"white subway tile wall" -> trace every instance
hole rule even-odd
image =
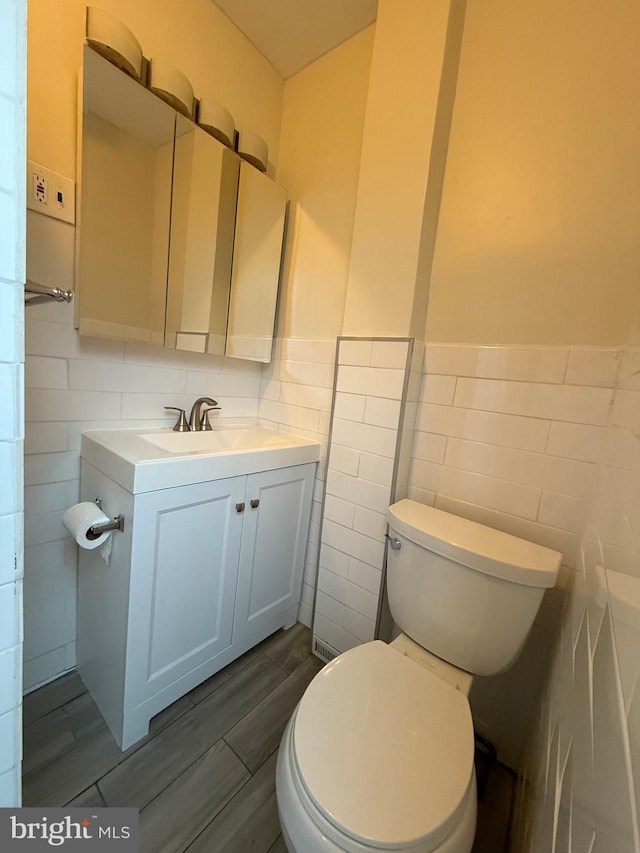
[[[640,571],[640,354],[637,341],[622,351],[622,360],[610,356],[595,364],[593,351],[579,351],[567,374],[583,383],[588,369],[604,383],[612,384],[612,362],[617,361],[619,368],[610,415],[580,532],[578,556],[553,653],[550,675],[536,712],[516,804],[513,850],[534,853],[551,850],[579,853],[639,853],[638,816],[640,812]],[[590,435],[577,442],[584,457],[592,446]]]
[[[427,344],[421,397],[416,426],[408,493],[410,497],[558,550],[563,553],[563,570],[558,589],[549,592],[520,658],[509,672],[495,678],[475,679],[470,697],[477,729],[497,746],[500,759],[513,768],[522,766],[522,751],[550,653],[563,586],[579,558],[578,535],[584,518],[585,506],[613,397],[614,373],[620,362],[620,351],[602,348],[538,347],[485,347],[457,344]]]
[[[484,347],[453,344],[427,344],[425,351],[425,371],[416,428],[409,491],[410,497],[440,506],[453,502],[460,513],[546,545],[553,541],[569,567],[575,565],[575,532],[580,519],[580,501],[584,500],[603,438],[613,395],[611,366],[620,364],[620,351],[600,348],[539,347]]]
[[[321,456],[313,499],[310,532],[305,561],[301,602],[298,615],[299,620],[310,628],[312,622],[314,593],[316,583],[323,493],[324,486],[336,347],[336,341],[325,339],[318,340],[289,338],[276,340],[273,361],[265,367],[262,379],[259,413],[260,423],[267,427],[309,437],[321,442]],[[339,505],[334,503],[332,510],[335,515],[339,510]]]
[[[0,5],[0,182],[0,395],[3,410],[0,419],[0,807],[19,806],[21,801],[21,784],[22,608],[23,584],[22,534],[23,368],[23,290],[25,271],[25,146],[26,4],[13,0]]]
[[[326,495],[319,558],[313,637],[339,653],[374,638],[385,552],[386,512],[390,502],[405,387],[412,344],[409,340],[339,339],[337,356],[336,392],[326,476]],[[407,418],[413,427],[414,409]]]
[[[79,500],[80,446],[82,433],[87,429],[170,426],[175,415],[164,411],[165,404],[189,409],[197,396],[212,395],[222,407],[218,415],[223,420],[257,419],[263,365],[157,348],[145,345],[79,337],[73,326],[73,306],[53,304],[28,308],[26,330],[25,546],[25,601],[24,688],[28,691],[75,666],[77,547],[60,522],[64,510]]]

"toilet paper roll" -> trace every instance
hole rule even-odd
[[[109,521],[109,517],[103,513],[96,503],[89,502],[81,502],[73,506],[64,513],[62,519],[64,525],[82,549],[92,550],[97,548],[101,548],[101,554],[106,564],[108,564],[111,551],[111,531],[103,533],[96,539],[88,539],[87,534],[91,526],[99,522]]]

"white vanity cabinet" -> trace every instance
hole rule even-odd
[[[122,750],[146,735],[151,717],[279,628],[296,622],[304,564],[316,462],[136,494],[132,494],[84,459],[82,465],[82,501],[101,496],[106,514],[124,513],[125,532],[113,536],[113,552],[108,566],[96,551],[81,550],[78,611],[78,669]]]

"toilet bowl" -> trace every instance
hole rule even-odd
[[[288,724],[280,749],[277,767],[278,804],[285,842],[292,853],[389,850],[427,853],[468,853],[473,843],[476,815],[473,726],[467,696],[388,645],[376,640],[350,650],[326,666],[311,683]]]
[[[288,724],[281,743],[276,772],[276,790],[283,837],[290,853],[360,853],[389,850],[417,853],[469,853],[473,845],[477,807],[474,766],[474,737],[468,694],[473,674],[490,675],[503,671],[515,660],[525,641],[546,588],[555,584],[561,559],[560,553],[432,508],[405,499],[389,508],[387,584],[391,614],[402,634],[389,645],[376,639],[337,655],[310,683]]]

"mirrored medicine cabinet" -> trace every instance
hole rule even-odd
[[[76,321],[79,334],[158,344],[173,348],[265,362],[270,361],[285,223],[286,191],[227,147],[85,45],[79,116],[79,208],[76,275],[77,308]]]

